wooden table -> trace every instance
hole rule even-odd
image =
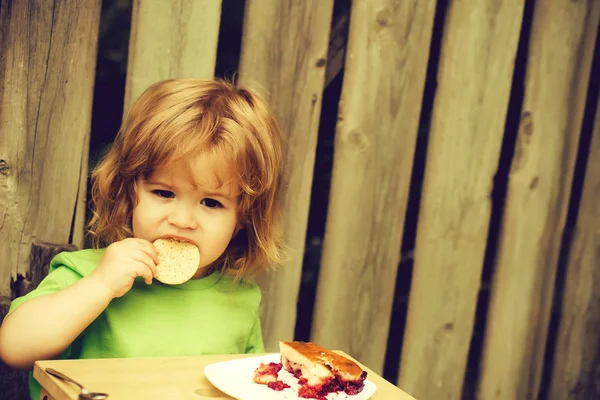
[[[213,386],[204,375],[204,367],[211,363],[246,357],[256,356],[256,354],[244,355],[220,355],[181,357],[117,359],[57,360],[37,361],[34,366],[33,376],[43,386],[41,399],[52,400],[78,399],[79,390],[76,386],[56,378],[46,373],[45,368],[51,367],[63,373],[84,385],[88,390],[106,392],[110,395],[108,400],[134,400],[138,399],[183,400],[187,399],[194,400],[230,400],[231,398]],[[368,373],[368,379],[378,387],[371,400],[409,400],[413,398],[369,369],[362,366]]]

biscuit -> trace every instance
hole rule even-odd
[[[174,285],[183,283],[192,278],[198,269],[200,261],[200,256],[198,248],[193,244],[189,242],[181,241],[171,238],[158,238],[153,243],[158,252],[159,263],[157,267],[158,276],[155,278],[162,283]]]

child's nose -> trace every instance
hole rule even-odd
[[[197,229],[197,221],[193,211],[191,207],[181,204],[177,204],[171,211],[168,218],[169,223],[178,227],[182,229]]]

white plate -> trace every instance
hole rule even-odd
[[[261,356],[226,361],[207,365],[204,369],[205,376],[217,388],[231,397],[241,400],[265,400],[300,399],[297,394],[299,387],[297,380],[293,375],[283,369],[278,374],[279,380],[291,386],[281,391],[276,391],[263,384],[256,384],[253,380],[254,371],[261,363],[280,362],[280,354],[270,354]],[[367,400],[376,392],[376,385],[367,379],[363,389],[360,393],[350,396],[343,392],[331,393],[325,398],[331,400],[347,399],[352,400]]]

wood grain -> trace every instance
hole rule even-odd
[[[0,82],[0,158],[2,165],[0,173],[0,257],[0,296],[8,296],[10,292],[10,279],[28,271],[30,247],[33,241],[68,243],[74,238],[81,238],[83,226],[82,209],[78,204],[85,189],[84,174],[86,170],[96,56],[97,38],[100,13],[100,0],[28,1],[2,1],[0,11]]]
[[[485,399],[534,399],[538,396],[556,275],[557,260],[562,238],[588,85],[600,10],[600,1],[571,1],[535,2],[526,73],[525,93],[518,136],[509,176],[507,196],[499,239],[484,345],[479,396]]]
[[[600,285],[600,102],[596,111],[595,123],[585,176],[584,185],[574,237],[571,246],[565,281],[559,328],[554,360],[549,399],[555,400],[600,398],[600,389],[596,383],[600,374],[600,293],[598,289]]]
[[[370,2],[353,1],[344,78],[338,116],[330,199],[311,339],[327,348],[339,348],[354,355],[361,361],[380,373],[383,369],[405,215],[427,65],[436,1],[408,1],[400,2],[379,0]]]
[[[523,11],[523,1],[517,0],[500,2],[489,0],[476,2],[451,2],[447,10],[437,78],[438,82],[431,119],[424,180],[417,229],[414,265],[399,376],[399,386],[416,397],[424,399],[460,399],[471,339],[491,213],[491,193],[501,148],[513,74],[513,61],[516,55]]]
[[[125,111],[147,87],[154,83],[170,78],[212,78],[214,74],[220,21],[221,0],[171,0],[167,1],[149,0],[135,0],[133,4],[131,32],[130,36],[125,101]]]
[[[333,0],[293,0],[286,2],[275,0],[249,0],[246,7],[239,76],[240,85],[260,86],[268,93],[268,97],[284,135],[286,156],[283,174],[281,199],[285,238],[289,259],[280,270],[261,277],[260,284],[263,291],[263,308],[262,317],[265,345],[268,351],[278,351],[278,340],[292,340],[294,336],[297,303],[302,265],[319,122],[327,52],[333,4]]]

